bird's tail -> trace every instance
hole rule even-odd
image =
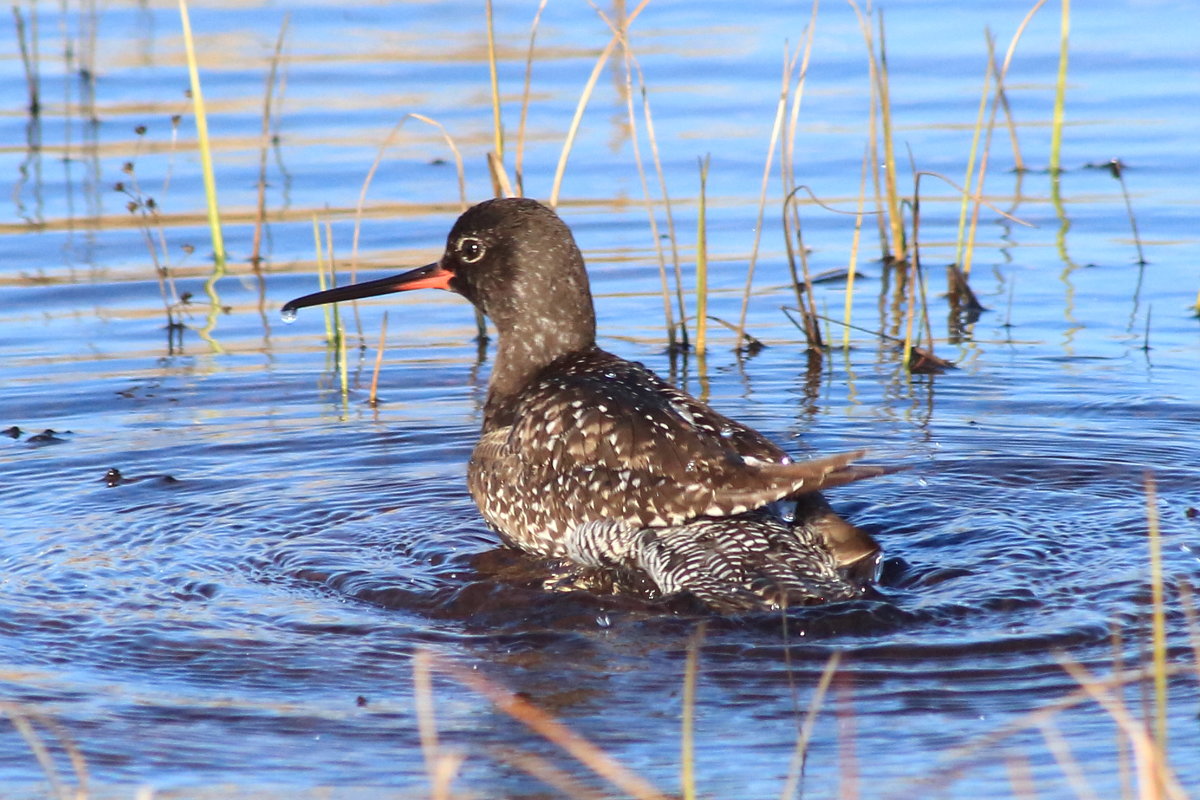
[[[827,548],[820,534],[802,526],[790,527],[764,514],[761,518],[713,519],[695,520],[684,526],[641,530],[633,558],[665,595],[688,592],[712,609],[724,613],[809,605],[858,597],[863,591],[840,574],[836,560]]]

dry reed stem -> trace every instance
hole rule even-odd
[[[913,347],[913,333],[917,293],[918,264],[916,255],[901,263],[906,269],[908,273],[905,284],[905,291],[904,342],[901,363],[904,369],[911,372]],[[914,200],[914,232],[919,218],[919,206]],[[914,245],[914,255],[916,250]]]
[[[29,100],[27,108],[32,117],[37,117],[40,113],[40,82],[37,69],[36,46],[37,48],[36,32],[32,38],[33,51],[32,55],[27,40],[27,35],[24,19],[19,6],[13,5],[12,7],[21,59],[25,75]],[[36,20],[36,5],[32,9]]]
[[[382,318],[379,342],[376,355],[370,387],[369,402],[373,406],[378,405],[378,385],[386,342],[386,338],[388,321],[388,312],[385,311]]]
[[[1118,779],[1121,789],[1121,797],[1125,800],[1133,797],[1132,771],[1130,767],[1130,746],[1118,727],[1116,734],[1117,764]],[[1125,669],[1123,651],[1123,640],[1120,627],[1115,622],[1110,624],[1112,648],[1112,668],[1114,672],[1121,672]],[[1124,701],[1121,691],[1110,694],[1115,702],[1124,708]]]
[[[624,34],[613,35],[597,60],[581,94],[568,130],[556,169],[548,205],[552,208],[557,206],[562,182],[568,159],[580,126],[583,113],[589,101],[599,77],[608,60]],[[651,0],[642,0],[624,21],[622,28],[625,32]]]
[[[1011,753],[1006,756],[1005,761],[1013,791],[1017,797],[1026,798],[1033,798],[1037,796],[1034,782],[1028,759],[1019,754]]]
[[[982,201],[983,189],[989,160],[992,134],[994,129],[997,111],[1001,103],[1000,97],[1006,76],[1018,43],[1029,23],[1038,10],[1043,6],[1046,0],[1038,0],[1022,20],[1011,40],[1001,67],[994,71],[996,91],[992,104],[975,185],[974,204],[968,235],[968,243],[961,262],[964,276],[969,277]],[[994,62],[994,50],[992,40],[988,38],[989,63]]]
[[[797,297],[797,305],[803,309],[805,302],[796,268],[792,245],[792,235],[788,224],[789,210],[795,231],[808,307],[804,315],[806,337],[810,349],[818,350],[823,347],[819,328],[813,319],[816,310],[807,258],[807,251],[803,242],[799,206],[795,199],[796,191],[794,153],[799,110],[801,105],[810,61],[819,3],[814,0],[806,31],[806,35],[794,88],[789,99],[791,107],[783,135],[780,160],[781,182],[785,195],[783,206],[783,228],[787,248],[789,268]]]
[[[1008,131],[1013,150],[1014,170],[1018,175],[1022,174],[1026,169],[1022,153],[1020,149],[1018,132],[1011,106],[1008,99],[1007,90],[1001,82],[997,87],[997,99],[1004,113],[1005,126]]]
[[[685,800],[696,800],[695,763],[695,720],[696,688],[700,648],[706,634],[706,623],[701,621],[688,641],[683,688],[681,732],[681,786]]]
[[[706,181],[710,160],[707,154],[700,162],[700,190],[697,220],[696,267],[696,352],[702,354],[706,352],[707,325],[708,274]]]
[[[1084,691],[1110,715],[1129,739],[1134,751],[1135,763],[1137,769],[1140,800],[1156,800],[1165,797],[1175,800],[1186,800],[1187,796],[1167,763],[1165,753],[1148,734],[1144,725],[1132,717],[1121,703],[1114,701],[1110,688],[1105,681],[1098,679],[1082,666],[1060,656],[1059,663],[1080,685]]]
[[[886,199],[890,222],[894,257],[903,261],[907,256],[907,246],[904,235],[903,222],[896,181],[896,165],[891,115],[889,74],[887,65],[885,28],[883,12],[881,8],[878,12],[879,56],[878,67],[876,74],[879,86],[879,104],[884,152],[884,160]]]
[[[1037,725],[1049,750],[1077,797],[1083,800],[1101,800],[1087,781],[1082,769],[1072,753],[1069,745],[1052,719],[1043,719]]]
[[[878,149],[879,99],[878,64],[875,51],[873,34],[869,22],[869,16],[873,10],[870,0],[867,0],[865,12],[858,7],[854,0],[847,0],[855,14],[866,47],[868,58],[869,106],[868,129],[868,150],[870,154],[870,167],[874,196],[874,207],[881,210],[884,205],[880,177]],[[884,214],[880,213],[876,216],[882,260],[886,260],[892,254],[888,236],[888,225]]]
[[[639,800],[669,800],[664,794],[599,748],[535,705],[503,688],[479,674],[442,659],[432,660],[432,665],[491,702],[496,708],[569,753],[582,764],[623,791]]]
[[[640,149],[636,112],[633,103],[633,93],[632,76],[636,68],[643,100],[647,103],[644,80],[644,76],[626,40],[623,36],[622,40],[626,62],[625,74],[627,83],[625,95],[630,131],[630,137],[634,158],[643,195],[648,221],[658,264],[669,347],[672,352],[677,348],[677,334],[667,274],[666,257],[659,232],[655,206]]]
[[[409,119],[415,119],[438,129],[455,159],[461,210],[465,212],[468,204],[466,190],[465,173],[462,156],[455,142],[441,123],[423,114],[409,112],[396,123],[380,146],[363,182],[355,210],[355,221],[352,238],[351,265],[351,280],[356,280],[356,274],[361,224],[367,193],[374,176],[378,169],[385,153]]]
[[[928,308],[927,289],[924,279],[924,275],[920,259],[919,245],[920,213],[920,181],[923,176],[930,173],[917,170],[915,162],[910,147],[909,151],[910,169],[914,177],[913,226],[913,255],[912,259],[914,272],[919,284],[918,288],[921,301],[921,316],[924,329],[925,342],[930,355],[934,355],[934,340]]]
[[[809,21],[806,26],[805,41],[801,51],[803,54],[796,79],[795,88],[790,99],[791,103],[791,111],[784,141],[785,147],[781,157],[781,168],[784,172],[784,190],[789,192],[795,179],[795,140],[798,127],[798,117],[803,97],[812,50],[819,5],[819,0],[813,0]]]
[[[49,783],[53,796],[59,800],[67,800],[70,796],[61,781],[49,750],[38,734],[29,717],[16,703],[0,702],[0,712],[6,716],[30,749]]]
[[[847,279],[844,299],[843,318],[843,349],[849,349],[853,299],[857,263],[865,201],[866,183],[869,158],[868,149],[864,148],[860,177],[860,184],[854,228],[848,264]]]
[[[524,196],[524,189],[523,166],[527,119],[530,102],[531,82],[533,59],[537,32],[541,16],[549,0],[541,0],[531,24],[529,42],[526,58],[520,115],[519,120],[514,168],[514,175],[518,196]]]
[[[980,140],[982,133],[987,102],[991,92],[991,80],[994,68],[994,58],[988,58],[973,132],[963,184],[964,189],[961,193],[959,217],[956,244],[955,264],[962,267],[965,242],[965,232],[967,216],[970,205],[970,195]],[[990,30],[984,30],[989,53],[994,52],[994,44]]]
[[[351,258],[351,282],[356,279],[358,251],[363,210],[368,189],[387,149],[409,119],[415,119],[438,129],[454,157],[455,161],[461,211],[465,212],[468,206],[464,166],[461,153],[456,143],[441,123],[423,114],[417,113],[409,113],[404,116],[392,129],[379,148],[375,158],[364,180],[355,211]],[[478,339],[482,341],[487,339],[486,321],[482,313],[476,308],[475,315]]]
[[[1167,655],[1162,556],[1155,480],[1152,472],[1146,471],[1144,478],[1149,541],[1150,573],[1152,604],[1152,649],[1155,696],[1155,738],[1158,746],[1164,753],[1168,746],[1166,717],[1167,705],[1166,659]]]
[[[261,263],[261,242],[266,213],[266,177],[268,154],[271,137],[271,112],[274,90],[282,49],[290,19],[290,13],[286,13],[282,21],[271,60],[264,95],[260,141],[259,174],[257,185],[257,211],[253,236],[251,254],[249,260],[254,269],[258,270]]]
[[[686,311],[683,292],[682,269],[672,207],[655,133],[646,87],[639,68],[643,114],[646,125],[647,141],[651,149],[652,158],[663,199],[665,214],[672,257],[672,263],[676,286],[676,299],[680,322],[680,346],[686,350],[689,345],[686,323]]]
[[[556,790],[572,800],[610,800],[610,796],[585,785],[573,776],[538,755],[510,747],[503,748],[489,748],[489,752],[495,760],[512,765]]]
[[[496,156],[502,163],[504,151],[504,142],[499,90],[494,31],[493,0],[485,0],[486,33],[493,118],[493,145]]]
[[[649,104],[644,75],[629,43],[625,27],[614,23],[593,1],[589,0],[589,4],[597,15],[604,21],[614,36],[619,37],[625,61],[625,98],[630,130],[630,140],[644,200],[659,267],[669,347],[671,351],[677,350],[676,324],[670,302],[670,291],[667,277],[665,257],[659,233],[654,204],[650,191],[640,148],[636,115],[633,104],[633,72],[637,71],[639,88],[647,121],[647,133],[651,146],[657,173],[666,199],[665,184],[652,125],[649,120]],[[681,325],[686,324],[686,314],[683,307],[682,280],[668,197],[666,203],[667,215],[673,249],[677,293],[680,305]],[[686,347],[686,330],[684,336]]]
[[[1200,625],[1197,620],[1197,614],[1193,604],[1196,599],[1192,588],[1186,581],[1180,584],[1180,599],[1183,612],[1187,623],[1190,643],[1193,651],[1193,662],[1197,672],[1197,679],[1200,680]]]
[[[780,95],[770,135],[767,155],[763,170],[757,214],[752,247],[748,262],[746,279],[737,329],[737,346],[741,348],[744,338],[748,308],[759,251],[763,226],[770,175],[775,149],[779,141],[784,124],[792,74],[799,55],[799,51],[789,59],[788,52],[785,45]]]
[[[1144,265],[1148,263],[1144,256],[1144,253],[1134,212],[1130,195],[1123,177],[1124,168],[1119,159],[1113,159],[1109,164],[1109,170],[1119,183],[1126,208],[1138,256],[1138,265]]]
[[[431,797],[435,800],[449,800],[451,784],[463,760],[461,756],[444,753],[440,750],[435,714],[429,652],[419,649],[413,654],[412,666],[414,689],[414,702],[422,751],[431,786]]]
[[[1059,699],[1028,712],[995,730],[979,736],[964,744],[949,750],[943,759],[943,765],[927,769],[925,774],[885,796],[912,797],[913,785],[945,785],[963,772],[969,765],[968,759],[977,753],[989,751],[1003,741],[1038,724],[1043,719],[1049,718],[1094,698],[1094,692],[1107,692],[1110,699],[1112,689],[1143,680],[1145,676],[1144,670],[1137,669],[1114,673],[1103,679],[1094,679],[1092,687],[1084,686]],[[1167,674],[1176,674],[1190,668],[1186,665],[1168,665]],[[1145,737],[1144,727],[1141,734]]]
[[[812,695],[802,724],[798,732],[789,767],[788,776],[781,794],[781,800],[788,800],[797,797],[807,758],[807,751],[816,723],[819,712],[824,702],[825,697],[839,667],[842,655],[840,650],[834,650],[828,659]]]
[[[807,344],[811,350],[818,351],[823,347],[819,327],[814,323],[817,316],[813,287],[798,214],[794,215],[796,227],[796,246],[792,244],[791,224],[789,220],[789,206],[794,208],[796,195],[801,190],[811,193],[808,187],[802,185],[795,188],[784,199],[782,213],[782,225],[784,234],[786,251],[792,282],[796,292],[798,310],[803,318]],[[796,265],[797,250],[801,265],[801,272],[797,274]]]
[[[802,53],[794,87],[789,98],[791,105],[783,136],[780,161],[781,183],[785,196],[791,193],[796,186],[795,165],[795,142],[798,125],[798,117],[803,97],[812,50],[812,45],[815,31],[819,0],[813,0],[809,21],[805,33],[805,42],[798,52]],[[792,206],[793,222],[798,232],[800,228],[798,207]]]
[[[856,800],[859,796],[858,786],[859,778],[855,748],[856,738],[856,715],[854,710],[851,678],[848,673],[839,674],[835,690],[837,703],[836,709],[837,721],[837,740],[840,769],[840,779],[838,797],[842,800]]]
[[[494,196],[510,198],[516,196],[513,190],[512,185],[503,164],[502,158],[494,152],[487,152],[487,164],[492,185]]]

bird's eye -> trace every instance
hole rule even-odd
[[[471,237],[466,237],[459,241],[458,251],[460,259],[466,263],[474,263],[480,260],[483,256],[485,252],[485,246],[479,239]]]

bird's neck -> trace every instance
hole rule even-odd
[[[595,325],[593,315],[585,319],[574,319],[572,325],[561,326],[547,325],[530,326],[526,329],[508,330],[501,329],[498,339],[497,350],[484,411],[484,431],[511,424],[513,420],[513,401],[550,364],[563,357],[575,353],[589,351],[595,347]]]

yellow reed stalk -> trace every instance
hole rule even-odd
[[[962,269],[966,222],[970,201],[970,195],[980,140],[983,129],[984,117],[990,93],[994,62],[989,56],[977,113],[977,117],[971,143],[961,197],[956,249],[955,263]],[[994,46],[989,44],[988,51],[992,52]],[[990,43],[991,37],[990,32],[986,33]]]
[[[494,151],[498,159],[503,160],[503,151],[504,147],[496,57],[493,17],[493,5],[492,0],[486,0],[485,4],[486,14],[486,26],[489,70],[492,98],[493,122],[493,141]]]
[[[196,124],[200,153],[208,216],[214,257],[219,268],[223,268],[226,258],[217,200],[217,193],[212,164],[210,144],[205,107],[195,54],[193,39],[187,7],[186,0],[179,0],[179,6],[189,74],[193,108]]]
[[[879,97],[884,157],[886,200],[889,216],[893,246],[893,256],[900,260],[906,259],[907,254],[903,226],[903,221],[896,182],[896,164],[893,139],[888,68],[887,64],[885,30],[883,12],[879,10],[878,28],[879,32],[879,64],[877,73],[879,88]]]
[[[700,162],[700,188],[698,218],[696,266],[696,290],[697,294],[696,329],[696,351],[701,354],[706,351],[708,275],[706,213],[706,182],[710,158],[706,156]]]

